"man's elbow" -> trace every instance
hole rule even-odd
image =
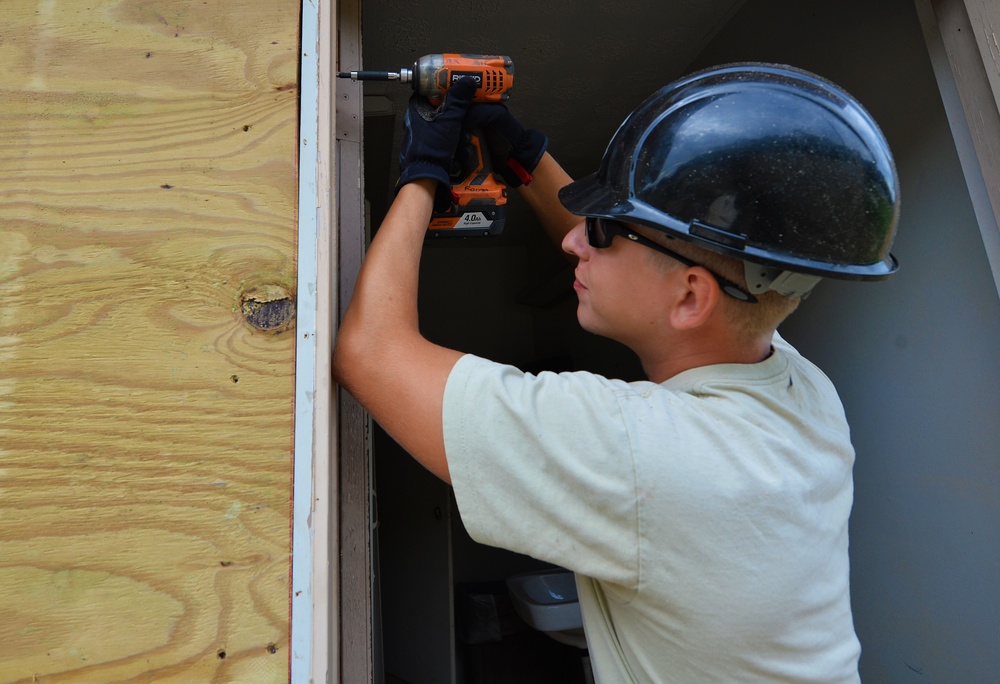
[[[393,362],[400,354],[394,347],[397,337],[388,335],[383,331],[373,331],[364,326],[354,325],[352,321],[341,327],[336,339],[331,363],[333,380],[348,391],[365,406],[365,399],[374,391],[378,391],[392,375],[390,369],[395,367]]]
[[[354,334],[349,330],[342,329],[337,337],[334,348],[332,362],[332,373],[334,381],[351,391],[359,374],[364,372],[361,368],[364,361],[364,356],[361,349],[361,345]]]

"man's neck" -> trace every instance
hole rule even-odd
[[[722,364],[751,364],[758,363],[768,358],[772,352],[771,343],[773,335],[764,335],[751,344],[742,344],[731,341],[722,342],[718,337],[707,339],[702,336],[688,336],[667,347],[651,350],[645,353],[637,351],[643,368],[649,380],[659,383],[690,369],[706,366]]]

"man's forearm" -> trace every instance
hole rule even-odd
[[[361,269],[352,301],[346,313],[340,332],[341,337],[357,334],[366,338],[367,348],[385,338],[381,331],[391,331],[394,335],[418,330],[417,307],[417,288],[422,245],[433,202],[434,180],[418,180],[401,188],[370,248]]]
[[[417,180],[402,187],[374,238],[362,265],[352,298],[339,329],[334,352],[333,369],[335,379],[352,393],[366,409],[377,416],[380,400],[386,393],[385,387],[393,381],[391,365],[407,347],[413,346],[420,337],[418,321],[417,300],[419,265],[425,231],[432,210],[435,182],[431,180]]]
[[[563,208],[558,198],[558,193],[560,189],[572,182],[572,178],[568,175],[550,154],[545,152],[532,174],[533,178],[531,183],[520,188],[520,193],[542,223],[543,228],[554,244],[558,247],[567,233],[582,220]]]
[[[375,237],[361,270],[354,294],[338,333],[333,362],[334,379],[351,393],[397,442],[430,471],[447,482],[450,476],[445,455],[442,419],[444,389],[451,370],[461,356],[459,352],[430,343],[419,333],[417,301],[420,256],[431,211],[436,181],[420,179],[403,186]]]

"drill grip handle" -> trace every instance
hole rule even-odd
[[[489,165],[488,150],[483,131],[479,129],[473,129],[465,128],[462,135],[468,142],[460,147],[460,151],[464,153],[461,159],[456,159],[457,167],[453,176],[453,180],[463,180],[471,176],[475,176],[482,172]]]

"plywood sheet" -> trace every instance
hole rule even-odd
[[[287,682],[294,342],[297,75],[299,10],[298,0],[6,0],[0,32],[0,388],[0,682],[214,681]]]

